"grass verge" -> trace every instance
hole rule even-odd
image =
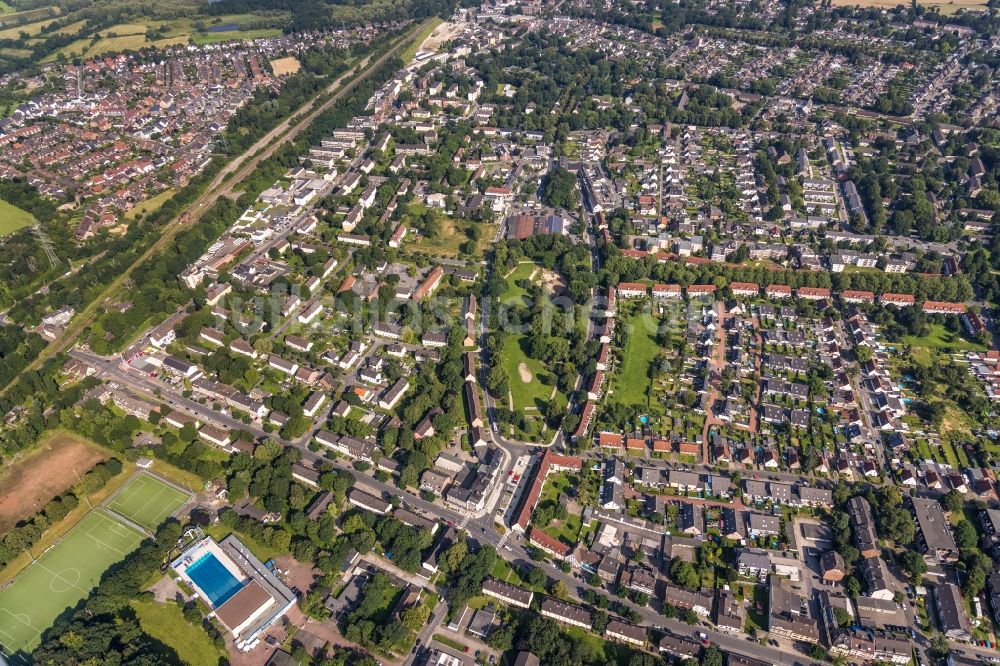
[[[137,614],[143,630],[150,635],[175,650],[182,662],[194,666],[215,666],[220,662],[220,658],[227,656],[220,651],[202,629],[187,621],[180,607],[174,603],[161,604],[155,601],[133,600],[129,603]]]
[[[404,63],[409,63],[412,61],[420,47],[437,26],[441,25],[444,21],[440,17],[435,17],[416,35],[411,44],[407,49],[403,51],[400,57]]]
[[[34,225],[37,221],[32,214],[17,207],[5,201],[0,200],[0,236],[9,234],[26,227]]]

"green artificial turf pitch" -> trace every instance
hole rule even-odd
[[[89,513],[60,541],[30,565],[8,586],[0,592],[0,644],[8,655],[21,651],[29,652],[38,645],[41,634],[66,609],[74,606],[98,584],[103,573],[113,564],[121,560],[139,545],[143,538],[142,534],[118,521],[100,509]]]
[[[110,510],[142,526],[151,531],[155,531],[163,521],[187,501],[191,495],[150,474],[142,473],[132,479],[110,499],[107,506]]]

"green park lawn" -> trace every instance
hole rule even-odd
[[[441,18],[435,17],[428,22],[427,26],[416,35],[412,43],[400,56],[403,63],[410,63],[423,43],[430,35],[437,26],[444,22]]]
[[[579,484],[579,476],[564,472],[557,472],[549,475],[544,485],[539,501],[543,502],[548,500],[558,502],[561,495],[569,495],[569,490]],[[571,511],[565,520],[554,520],[542,530],[569,545],[575,544],[578,542],[582,524],[581,516]]]
[[[528,357],[523,348],[527,338],[524,334],[509,335],[505,340],[502,356],[502,362],[508,375],[514,411],[529,410],[534,413],[540,413],[538,409],[548,403],[553,392],[555,379],[553,374],[546,369],[541,361]],[[521,381],[520,367],[523,362],[531,376],[530,382]],[[556,390],[555,398],[565,404],[566,398]]]
[[[163,604],[153,601],[132,600],[130,604],[137,614],[143,630],[154,638],[174,649],[182,662],[194,666],[216,666],[225,655],[215,645],[202,628],[187,621],[180,608],[174,603]]]
[[[747,608],[746,625],[748,629],[766,630],[767,625],[766,610],[768,602],[767,593],[763,586],[752,585],[751,605]]]
[[[169,188],[147,199],[125,213],[125,219],[131,221],[145,216],[146,214],[154,212],[160,208],[163,204],[173,196],[176,190],[173,188]]]
[[[601,663],[616,666],[625,666],[631,662],[633,656],[637,654],[636,650],[626,645],[604,640],[598,636],[579,627],[561,627],[562,633],[567,636],[580,646],[584,653],[591,655],[590,662],[595,663]]]
[[[519,263],[506,277],[507,290],[502,297],[502,300],[507,303],[517,303],[524,302],[528,296],[527,290],[517,284],[521,280],[532,280],[534,274],[540,270],[538,266],[531,262]]]
[[[652,384],[649,371],[654,359],[660,351],[655,339],[655,335],[644,322],[649,320],[640,313],[624,321],[628,335],[621,366],[616,371],[612,385],[611,399],[621,404],[634,405],[634,404],[647,405],[649,390]]]
[[[539,501],[552,500],[557,502],[561,494],[569,494],[569,490],[578,485],[579,481],[578,475],[565,472],[556,472],[548,475],[540,496]]]
[[[924,347],[949,352],[974,350],[985,351],[986,347],[979,343],[947,330],[942,324],[930,324],[930,331],[927,335],[918,337],[910,335],[904,337],[904,342],[914,347]]]
[[[32,214],[17,207],[5,201],[0,200],[0,236],[12,233],[22,228],[36,224],[37,221]]]
[[[934,460],[936,458],[931,449],[928,442],[924,439],[916,439],[915,448],[920,460]]]
[[[432,256],[452,258],[463,256],[462,249],[470,241],[473,227],[479,227],[479,237],[474,254],[468,255],[477,258],[482,258],[485,249],[491,244],[496,233],[497,225],[484,223],[470,222],[461,219],[449,217],[442,213],[438,213],[439,228],[435,236],[421,236],[419,241],[412,243],[409,248],[415,252],[422,252]],[[423,215],[422,211],[426,211],[426,207],[421,204],[411,204],[408,209],[413,213]]]
[[[493,577],[509,583],[513,585],[524,585],[523,581],[519,577],[515,569],[511,566],[510,562],[502,558],[498,558],[493,568],[490,573]]]
[[[209,32],[197,33],[191,36],[191,41],[196,45],[201,45],[238,40],[248,40],[275,37],[281,36],[282,32],[279,28],[263,28],[259,29],[244,30],[240,29],[220,32]]]
[[[220,541],[231,534],[235,534],[238,539],[259,559],[263,562],[273,559],[283,554],[283,552],[260,542],[254,539],[247,534],[230,529],[223,524],[219,523],[220,524],[210,525],[203,528],[203,531],[217,541]]]
[[[553,520],[543,531],[570,546],[574,546],[578,542],[582,526],[582,521],[580,516],[571,512],[565,520]]]

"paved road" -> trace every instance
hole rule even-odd
[[[861,406],[862,430],[867,441],[874,446],[876,453],[878,466],[884,470],[890,469],[883,445],[881,436],[877,433],[872,425],[870,415],[875,411],[871,404],[868,392],[855,372],[848,372],[848,376],[854,395],[860,400]],[[850,335],[844,326],[843,321],[837,321],[835,325],[834,332],[838,345],[844,350],[852,347],[846,343]],[[855,362],[849,363],[852,368],[856,366]]]
[[[440,601],[435,606],[431,613],[425,626],[418,634],[415,643],[414,649],[407,657],[404,661],[404,666],[410,666],[418,662],[426,646],[429,645],[441,622],[447,614],[448,608],[446,602]]]

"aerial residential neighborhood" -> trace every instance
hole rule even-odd
[[[34,664],[662,666],[977,665],[1000,663],[1000,362],[997,218],[1000,204],[1000,26],[994,3],[763,0],[632,3],[613,0],[358,3],[172,0],[148,7],[108,0],[49,4],[15,0],[0,4],[0,575],[0,664]]]

